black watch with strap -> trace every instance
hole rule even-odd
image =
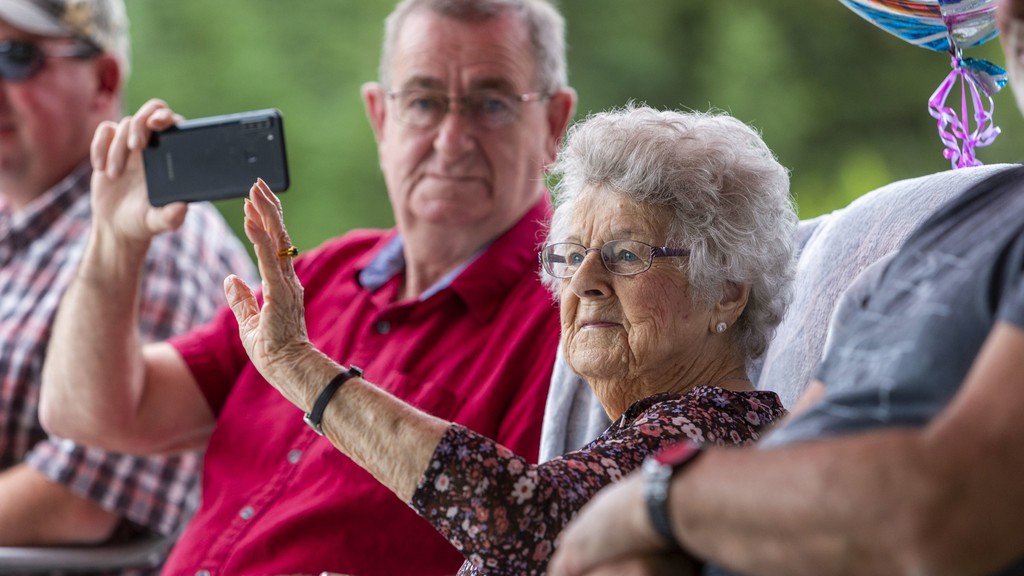
[[[657,533],[674,545],[679,545],[672,528],[668,506],[668,499],[670,482],[675,473],[693,461],[702,452],[698,445],[688,440],[673,445],[647,458],[643,464],[644,496],[650,522]]]
[[[318,435],[324,436],[322,425],[322,418],[328,404],[333,396],[342,385],[347,381],[356,377],[362,377],[363,371],[359,368],[353,365],[332,378],[317,398],[311,411],[305,414],[303,419]]]

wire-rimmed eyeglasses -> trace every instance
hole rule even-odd
[[[463,115],[472,125],[489,130],[500,128],[512,123],[519,118],[521,106],[525,103],[545,100],[549,97],[549,93],[539,92],[520,94],[510,94],[498,91],[481,91],[458,96],[449,96],[442,92],[426,90],[406,90],[386,93],[387,97],[397,104],[397,119],[400,123],[419,129],[428,129],[438,126],[452,107],[453,102],[457,102],[457,112]]]
[[[636,240],[613,240],[607,242],[599,248],[589,248],[576,243],[554,243],[545,245],[538,255],[543,269],[547,274],[559,278],[571,278],[581,265],[589,252],[598,251],[601,256],[601,260],[608,271],[616,275],[629,276],[646,272],[652,265],[655,257],[663,257],[686,256],[691,252],[687,249],[664,247],[656,247]]]

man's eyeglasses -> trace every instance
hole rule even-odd
[[[440,124],[447,113],[451,110],[453,101],[458,103],[457,110],[474,126],[489,130],[500,128],[512,123],[519,118],[521,106],[525,103],[545,100],[550,94],[539,92],[520,94],[509,94],[497,91],[484,91],[453,97],[440,92],[424,90],[408,90],[395,92],[387,92],[388,97],[397,103],[397,118],[400,123],[419,129],[427,129],[435,127]]]
[[[0,78],[9,81],[22,81],[31,78],[41,70],[47,58],[63,58],[86,59],[94,57],[102,51],[89,43],[59,44],[53,44],[45,46],[37,42],[17,40],[0,42]]]
[[[642,273],[650,269],[655,257],[687,256],[691,251],[680,248],[657,247],[635,240],[612,240],[597,248],[590,248],[574,243],[556,243],[545,245],[538,255],[543,269],[547,274],[559,278],[571,278],[581,265],[590,251],[598,251],[607,270],[616,275],[629,276]]]

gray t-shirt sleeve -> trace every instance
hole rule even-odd
[[[999,303],[997,311],[997,320],[1008,322],[1024,330],[1024,237],[1018,238],[1016,242],[1008,252],[1007,265],[1004,271],[1005,284],[1002,290],[1003,297]]]
[[[842,331],[843,327],[854,319],[859,312],[865,299],[870,296],[886,267],[895,254],[894,252],[883,256],[858,274],[840,296],[830,321],[823,348],[823,356],[827,355],[832,344],[833,334],[838,331]],[[819,378],[816,372],[813,377]]]

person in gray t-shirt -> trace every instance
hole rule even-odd
[[[563,534],[548,573],[552,576],[651,573],[655,564],[676,574],[700,571],[698,560],[745,574],[1024,574],[1024,241],[1024,169],[1008,169],[980,183],[943,207],[916,231],[894,257],[872,268],[843,302],[816,380],[794,410],[795,414],[755,449],[673,450],[650,467],[601,492]],[[1024,102],[1024,0],[999,0],[998,14],[1002,40],[1019,104]]]
[[[1024,330],[1024,288],[1021,277],[1024,260],[1024,169],[1017,168],[997,174],[944,207],[912,235],[899,253],[869,271],[839,305],[838,321],[832,325],[831,344],[816,375],[827,391],[819,402],[795,416],[761,444],[765,447],[869,431],[881,427],[926,425],[949,404],[959,390],[989,333],[1000,320]]]

